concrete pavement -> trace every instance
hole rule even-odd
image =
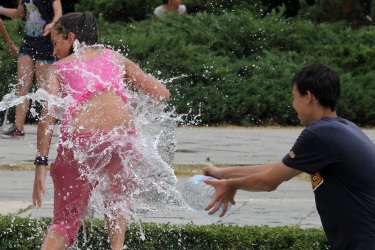
[[[290,149],[293,143],[303,128],[219,128],[181,127],[176,130],[175,136],[178,148],[175,156],[174,163],[179,164],[199,164],[203,163],[230,164],[258,164],[280,160]],[[236,197],[237,204],[233,206],[229,214],[223,218],[205,216],[189,211],[165,211],[145,216],[140,216],[140,221],[176,224],[194,223],[199,225],[217,223],[240,225],[267,225],[271,226],[292,225],[304,228],[315,227],[321,227],[320,220],[315,208],[314,195],[309,181],[291,180],[280,185],[277,191],[266,193],[262,192],[252,193],[240,191]],[[0,171],[0,214],[16,214],[23,217],[29,216],[33,218],[52,216],[53,198],[53,191],[51,179],[47,176],[47,194],[44,198],[44,205],[39,209],[31,207],[31,195],[34,176],[34,171]],[[36,126],[29,125],[25,127],[26,135],[23,139],[0,139],[0,165],[32,164],[35,155],[36,131]],[[55,157],[58,138],[54,136],[53,141],[53,146],[49,157],[52,161]],[[375,142],[375,130],[365,130],[366,134]],[[179,178],[178,187],[180,191],[186,178]]]
[[[266,162],[279,160],[287,153],[302,130],[302,128],[285,129],[275,128],[258,128],[254,129],[240,128],[217,128],[195,127],[181,127],[176,129],[175,136],[177,143],[177,151],[174,159],[174,163],[181,164],[195,164],[210,163],[233,164],[260,164]],[[36,137],[37,127],[33,125],[26,125],[25,130],[26,134],[25,138],[7,139],[0,138],[0,165],[32,164],[35,157],[36,149]],[[56,131],[52,140],[52,146],[49,157],[51,162],[55,158],[58,139]]]

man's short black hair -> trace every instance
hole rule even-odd
[[[336,71],[327,66],[323,64],[313,64],[302,69],[296,73],[292,80],[292,84],[296,86],[299,93],[303,96],[309,91],[316,97],[320,104],[324,107],[328,107],[334,112],[340,98],[340,82],[339,77]]]

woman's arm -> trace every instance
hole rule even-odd
[[[55,23],[59,20],[62,15],[62,10],[61,1],[59,0],[54,0],[53,3],[54,17],[51,23],[47,24],[45,27],[44,31],[42,35],[45,36],[47,36],[51,31]]]
[[[151,76],[143,72],[136,64],[129,60],[127,60],[126,74],[126,78],[128,79],[130,84],[136,88],[139,89],[148,95],[156,99],[161,102],[168,101],[170,97],[170,93],[164,84],[163,84]]]
[[[11,52],[12,56],[16,58],[18,54],[18,49],[12,42],[10,38],[4,25],[2,20],[0,18],[0,32],[3,37],[5,41],[8,45]]]
[[[43,88],[49,95],[47,99],[50,99],[43,102],[43,107],[38,125],[37,136],[37,157],[48,157],[51,141],[53,133],[53,129],[56,121],[56,106],[48,100],[52,100],[59,95],[59,91],[60,87],[59,81],[55,73],[56,71],[56,66],[51,66],[47,71],[47,83]],[[45,194],[45,185],[44,185],[46,174],[46,168],[47,166],[42,163],[36,163],[35,177],[34,184],[33,193],[32,197],[34,206],[38,205],[40,207],[42,204],[42,194]]]
[[[151,97],[161,102],[168,101],[170,97],[170,93],[166,87],[159,81],[141,70],[140,67],[130,60],[116,52],[115,51],[116,62],[125,68],[125,77],[130,86],[134,87],[140,90]]]
[[[43,108],[40,117],[38,125],[37,138],[37,149],[39,154],[43,156],[48,156],[51,140],[53,133],[53,128],[55,124],[56,120],[56,105],[52,104],[53,100],[59,96],[60,88],[60,83],[56,73],[58,69],[56,66],[50,66],[47,70],[46,74],[47,78],[46,84],[41,87],[48,93],[48,98],[43,103]]]
[[[20,0],[17,8],[5,8],[2,6],[0,6],[0,15],[3,15],[13,19],[20,19],[24,17],[24,5],[22,1],[23,0]]]

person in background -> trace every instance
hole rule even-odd
[[[18,49],[13,43],[9,36],[5,26],[1,18],[0,19],[0,33],[1,35],[4,39],[7,44],[12,55],[15,59],[18,55]],[[4,110],[0,111],[0,129],[2,129],[3,124],[6,123],[6,118],[5,116],[6,112],[7,111]]]
[[[12,18],[25,18],[25,34],[21,44],[18,56],[17,69],[17,87],[16,96],[23,96],[29,93],[32,84],[35,76],[38,89],[42,86],[44,75],[46,70],[55,60],[52,54],[53,50],[53,46],[51,42],[50,33],[51,29],[56,21],[62,16],[62,9],[60,0],[20,0],[17,8],[5,8],[0,5],[0,14]],[[3,138],[11,138],[25,135],[24,129],[24,125],[29,104],[28,100],[26,100],[16,106],[15,123],[8,130],[1,133],[0,136]]]
[[[174,13],[182,15],[184,14],[186,15],[188,14],[186,6],[181,4],[181,0],[162,0],[163,4],[155,8],[154,13],[157,18],[161,18],[165,13]]]
[[[130,108],[125,84],[141,91],[159,103],[169,100],[170,93],[162,83],[145,73],[134,63],[116,51],[97,45],[97,24],[93,14],[87,11],[66,14],[55,23],[51,33],[54,49],[53,53],[59,60],[48,69],[47,76],[48,83],[43,88],[51,97],[45,101],[38,126],[37,139],[37,155],[35,159],[36,169],[33,193],[33,205],[42,206],[42,195],[45,191],[46,168],[53,130],[56,120],[55,112],[56,106],[50,99],[64,97],[65,110],[62,116],[60,129],[61,137],[59,144],[57,157],[51,166],[51,175],[54,186],[54,215],[43,242],[42,250],[70,248],[76,240],[77,234],[87,211],[89,200],[92,195],[104,205],[104,214],[112,250],[123,250],[126,228],[126,217],[129,211],[129,201],[135,186],[141,184],[133,179],[131,173],[134,165],[138,170],[135,125]]]
[[[282,183],[304,172],[310,174],[312,187],[315,195],[316,206],[325,232],[332,249],[339,250],[375,250],[375,145],[365,133],[353,123],[337,115],[335,110],[340,98],[340,83],[338,74],[332,69],[322,64],[313,64],[302,69],[292,78],[293,89],[292,94],[294,107],[302,124],[306,126],[287,155],[279,162],[255,166],[218,168],[214,166],[208,166],[203,169],[204,174],[221,180],[214,180],[204,179],[205,183],[215,186],[215,196],[205,209],[211,214],[215,213],[223,203],[225,207],[220,216],[224,216],[227,210],[228,203],[235,203],[234,199],[237,190],[244,190],[252,192],[263,191],[273,191]]]

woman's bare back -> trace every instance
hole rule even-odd
[[[124,126],[124,128],[134,128],[130,110],[126,103],[120,96],[115,93],[111,91],[104,91],[97,94],[78,107],[76,107],[72,115],[72,127],[74,133],[81,132],[97,130],[108,131],[112,129],[117,126]]]

